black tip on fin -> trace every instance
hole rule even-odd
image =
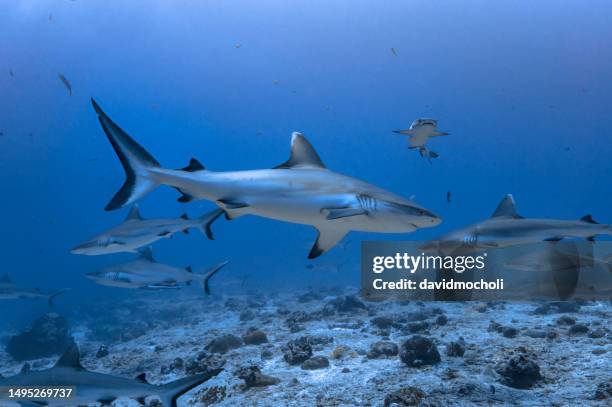
[[[191,158],[188,165],[185,167],[181,169],[181,170],[189,172],[194,172],[198,171],[205,170],[205,169],[204,165],[200,163],[197,159],[193,158]]]
[[[588,214],[580,218],[581,221],[593,224],[599,224],[598,222],[594,220],[591,214]]]
[[[142,373],[136,377],[136,380],[140,382],[141,383],[149,384],[146,377],[146,373]]]

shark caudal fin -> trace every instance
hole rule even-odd
[[[114,210],[135,202],[157,187],[158,183],[150,177],[149,169],[160,167],[159,163],[141,146],[108,117],[93,98],[91,102],[98,116],[99,121],[105,133],[117,155],[122,165],[126,175],[126,179],[123,185],[107,205],[105,209],[106,211]]]
[[[160,388],[160,398],[164,407],[177,407],[177,399],[186,393],[205,382],[211,378],[216,376],[224,369],[214,369],[206,373],[190,376],[169,383],[158,387]]]
[[[211,226],[213,222],[223,214],[226,212],[220,208],[204,214],[199,219],[201,226],[202,231],[209,240],[214,240],[214,236],[212,232]]]
[[[210,268],[206,273],[202,281],[202,286],[204,291],[207,295],[211,295],[209,284],[209,280],[221,269],[230,262],[228,261],[224,261]]]
[[[53,307],[53,302],[54,298],[70,290],[70,288],[66,288],[55,291],[48,296],[48,303],[49,307]]]

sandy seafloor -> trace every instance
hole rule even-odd
[[[603,398],[612,381],[610,318],[612,307],[610,302],[571,303],[567,309],[535,303],[366,302],[366,308],[341,310],[344,293],[303,293],[177,298],[149,297],[99,305],[72,324],[72,333],[81,348],[83,365],[90,370],[128,377],[145,372],[152,383],[164,383],[186,375],[185,368],[199,358],[207,363],[224,363],[224,372],[178,399],[181,406],[381,406],[392,392],[411,386],[421,390],[417,404],[404,403],[399,405],[522,405],[545,406],[611,405],[612,398]],[[396,356],[368,358],[367,353],[374,342],[388,340],[399,345],[414,333],[433,339],[441,358],[438,364],[409,368]],[[541,378],[529,389],[516,389],[502,384],[499,367],[519,353],[540,366]],[[303,336],[311,336],[313,354],[328,357],[330,367],[305,371],[299,365],[288,365],[283,356],[283,346],[289,341]],[[221,354],[204,349],[211,340],[225,334],[242,337],[251,326],[266,333],[268,344],[242,345]],[[248,388],[236,374],[239,367],[258,365],[262,373],[280,379],[279,384]],[[0,349],[0,373],[6,377],[18,372],[22,365]],[[460,357],[447,356],[446,346],[461,337],[465,340],[465,354]],[[51,367],[56,357],[31,361],[33,370]],[[571,334],[572,319],[588,328],[588,332]],[[114,401],[113,406],[139,406],[137,401],[123,399]],[[108,356],[95,356],[102,344],[108,347]],[[153,397],[146,400],[148,405],[157,405]]]

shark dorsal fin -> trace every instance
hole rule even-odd
[[[80,355],[79,350],[77,345],[74,341],[60,358],[55,365],[55,367],[71,368],[76,369],[82,370],[83,368],[80,362]]]
[[[188,165],[186,167],[182,168],[183,171],[192,172],[200,171],[205,169],[204,165],[200,163],[197,159],[193,158],[191,158]]]
[[[295,132],[292,134],[291,145],[291,149],[290,158],[284,163],[273,168],[278,169],[284,169],[309,167],[314,168],[326,168],[319,156],[308,140],[304,137],[303,133]]]
[[[8,273],[4,273],[0,278],[0,283],[9,284],[11,284],[11,281],[10,277]]]
[[[126,218],[126,221],[133,220],[141,220],[143,219],[140,213],[139,207],[138,204],[134,204],[130,210]]]
[[[593,224],[598,224],[598,222],[594,220],[591,214],[588,214],[580,218],[581,221]]]
[[[497,208],[491,217],[493,218],[498,217],[507,217],[520,219],[523,216],[518,215],[516,211],[516,207],[514,199],[512,194],[507,194],[502,200],[499,204]]]
[[[187,214],[185,213],[184,213],[179,217],[184,220],[189,220],[189,218]]]
[[[185,269],[187,272],[192,273],[193,273],[193,270],[191,266],[187,266]]]
[[[29,363],[25,362],[20,371],[20,374],[27,374],[31,371],[31,367]]]
[[[151,262],[155,262],[153,255],[152,250],[150,246],[149,246],[139,250],[140,258]]]
[[[136,377],[136,380],[140,382],[140,383],[149,384],[146,377],[146,373],[142,373]]]

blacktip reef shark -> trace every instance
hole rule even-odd
[[[127,217],[123,223],[88,240],[72,249],[71,253],[86,255],[102,255],[123,252],[135,252],[140,248],[148,245],[162,238],[170,238],[177,232],[188,233],[189,228],[201,228],[202,232],[210,239],[214,239],[210,225],[221,214],[218,210],[208,213],[197,219],[189,219],[185,213],[178,219],[144,219],[140,213],[138,204],[134,204]]]
[[[209,282],[210,278],[226,265],[228,261],[222,262],[212,267],[204,274],[194,273],[190,266],[183,269],[159,263],[154,260],[151,248],[147,248],[141,251],[137,259],[111,266],[95,272],[87,273],[86,277],[101,285],[115,287],[152,290],[171,289],[179,289],[181,284],[185,284],[189,285],[194,281],[199,282],[206,294],[210,294]]]
[[[0,279],[0,300],[21,299],[37,299],[42,298],[47,299],[49,306],[53,307],[53,299],[59,295],[69,290],[68,288],[58,290],[51,293],[43,293],[37,288],[33,290],[18,288],[12,282],[8,274],[4,274]]]
[[[168,185],[182,193],[179,202],[204,199],[216,203],[229,219],[248,214],[294,223],[312,225],[318,230],[318,237],[308,256],[312,259],[329,250],[351,230],[386,233],[405,233],[414,231],[419,228],[436,226],[442,221],[439,217],[410,200],[365,182],[328,170],[313,147],[301,133],[293,133],[291,141],[291,154],[287,161],[271,169],[223,172],[207,171],[200,162],[192,158],[188,166],[178,170],[162,168],[158,162],[105,114],[92,98],[92,103],[104,131],[118,156],[126,174],[126,181],[107,206],[105,210],[114,210],[135,202],[160,185]]]
[[[456,249],[492,249],[508,247],[545,241],[559,241],[565,238],[584,238],[591,240],[598,235],[612,235],[612,225],[600,224],[594,221],[591,215],[586,215],[578,220],[568,220],[525,218],[518,214],[513,196],[509,194],[504,197],[491,217],[483,221],[449,233],[442,236],[438,239],[427,243],[422,249],[426,250],[435,249],[444,254],[449,254]]]
[[[73,388],[70,398],[55,399],[47,398],[36,398],[18,401],[24,407],[63,407],[80,406],[100,403],[104,406],[110,406],[117,398],[129,398],[138,400],[141,404],[145,404],[145,398],[151,396],[158,396],[164,407],[176,407],[178,398],[220,373],[223,369],[215,369],[203,374],[199,374],[187,377],[162,385],[154,385],[147,382],[145,374],[141,374],[135,379],[130,379],[88,371],[81,365],[79,351],[77,345],[73,343],[52,368],[40,371],[30,370],[27,363],[19,374],[5,378],[0,378],[0,388],[15,387],[24,387],[31,388],[36,387]]]
[[[422,157],[426,157],[431,162],[431,158],[436,158],[440,155],[432,151],[427,149],[426,144],[431,137],[447,136],[449,133],[437,131],[437,120],[426,118],[424,119],[418,119],[412,122],[411,126],[406,130],[395,130],[394,133],[409,136],[409,149],[417,149]]]

